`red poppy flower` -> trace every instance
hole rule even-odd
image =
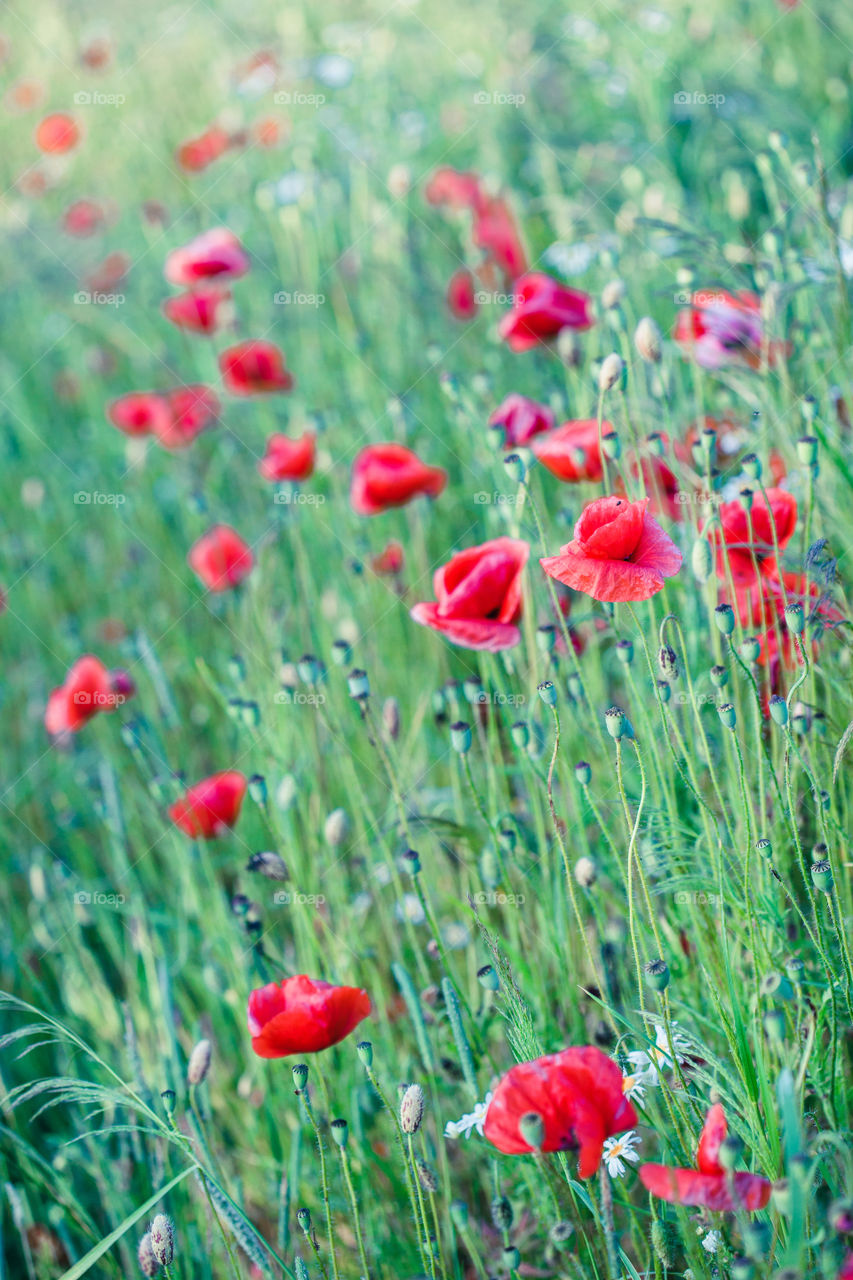
[[[234,529],[227,525],[216,525],[195,542],[188,555],[188,563],[209,591],[219,593],[237,586],[251,571],[254,565],[254,559],[251,549]]]
[[[474,244],[487,252],[509,281],[517,280],[527,269],[527,258],[515,220],[508,204],[502,196],[480,199],[475,210],[473,232]]]
[[[807,640],[801,636],[797,646],[785,621],[785,603],[800,603],[810,621],[809,632],[812,653],[816,658],[819,637],[813,624],[821,620],[824,630],[831,629],[843,619],[843,614],[834,604],[829,593],[816,582],[808,580],[805,574],[780,571],[775,559],[763,560],[759,577],[736,591],[736,610],[743,627],[758,632],[761,645],[758,664],[769,669],[771,692],[777,689],[781,670],[795,670],[803,661],[800,648]]]
[[[290,1055],[320,1052],[346,1038],[371,1012],[370,998],[363,989],[336,985],[299,975],[251,991],[248,1004],[248,1024],[254,1052],[262,1058],[278,1058]]]
[[[35,137],[37,147],[43,152],[51,154],[60,154],[68,152],[76,146],[80,137],[80,130],[73,117],[64,113],[54,113],[43,118],[37,127]]]
[[[214,228],[196,237],[185,245],[170,252],[166,258],[164,274],[169,283],[182,287],[190,287],[203,282],[232,280],[246,274],[250,267],[249,259],[237,236],[227,228]]]
[[[165,317],[177,327],[185,331],[209,334],[214,333],[222,322],[222,312],[232,297],[229,291],[213,287],[200,287],[169,298],[164,301],[161,308]]]
[[[451,642],[466,648],[496,652],[519,643],[520,635],[517,625],[522,609],[522,574],[529,555],[527,542],[507,537],[501,537],[457,553],[435,573],[433,580],[436,602],[417,603],[411,611],[412,619],[444,634]]]
[[[478,207],[482,202],[480,179],[475,173],[458,171],[449,166],[444,166],[435,170],[425,186],[425,197],[431,205],[446,205],[458,209]]]
[[[654,1195],[671,1203],[702,1207],[714,1211],[744,1210],[754,1212],[765,1207],[770,1197],[771,1182],[763,1177],[743,1171],[728,1175],[719,1161],[720,1147],[729,1130],[722,1104],[716,1104],[708,1111],[698,1145],[696,1170],[644,1163],[639,1170],[639,1177],[644,1187]]]
[[[163,447],[170,450],[178,450],[188,447],[200,433],[215,422],[220,412],[219,400],[210,387],[198,384],[174,388],[166,397],[170,416],[167,425],[158,421],[152,429]]]
[[[473,276],[468,270],[463,268],[455,272],[451,277],[447,287],[446,296],[448,307],[454,317],[462,321],[467,321],[473,319],[479,310],[475,292]]]
[[[258,464],[258,470],[264,479],[275,482],[301,482],[309,478],[314,471],[316,447],[316,435],[312,432],[306,431],[297,439],[293,439],[283,434],[272,434],[267,442],[265,455]]]
[[[386,575],[393,576],[402,572],[405,560],[403,546],[398,542],[393,540],[388,542],[382,552],[372,558],[371,567],[375,573],[382,576]]]
[[[293,378],[286,369],[282,352],[272,343],[261,340],[252,340],[234,346],[222,352],[219,357],[219,365],[225,389],[237,396],[245,396],[289,391],[293,385]]]
[[[678,479],[666,460],[656,455],[647,455],[642,458],[638,467],[636,460],[631,461],[631,476],[642,478],[644,487],[649,497],[649,509],[654,516],[662,514],[676,522],[684,522],[684,494],[680,487]]]
[[[114,401],[107,407],[107,415],[112,424],[125,434],[132,436],[140,436],[152,433],[158,434],[168,430],[172,417],[170,406],[165,396],[155,392],[140,392],[127,393]]]
[[[600,601],[619,602],[647,599],[662,589],[665,579],[677,573],[682,563],[682,555],[665,531],[647,514],[648,498],[633,502],[621,497],[611,496],[595,500],[584,509],[576,525],[574,540],[562,548],[559,555],[542,559],[540,563],[548,575]]]
[[[615,1062],[594,1046],[579,1046],[516,1065],[500,1080],[486,1114],[484,1136],[505,1154],[528,1154],[532,1149],[520,1133],[520,1122],[525,1114],[534,1113],[540,1115],[544,1126],[543,1152],[579,1149],[579,1176],[586,1180],[599,1169],[605,1139],[637,1124],[637,1113],[624,1094],[622,1073]]]
[[[404,505],[421,493],[436,498],[446,486],[447,474],[443,469],[426,465],[410,449],[395,443],[369,445],[358,454],[353,467],[350,496],[352,508],[359,515],[375,515],[387,509]]]
[[[86,278],[86,288],[93,293],[109,293],[124,281],[131,267],[131,261],[128,255],[121,251],[114,251],[106,256],[100,263],[96,265]]]
[[[548,407],[518,393],[511,393],[489,417],[489,425],[503,427],[505,434],[505,445],[510,448],[526,445],[535,436],[554,428],[554,416]]]
[[[177,159],[180,166],[188,172],[198,172],[203,170],[225,153],[229,145],[229,134],[219,126],[212,126],[195,138],[189,140],[178,148]]]
[[[104,224],[104,212],[100,205],[90,200],[82,199],[71,204],[66,210],[62,219],[62,227],[67,234],[79,238],[85,238],[91,236]]]
[[[554,338],[562,328],[585,330],[594,324],[591,297],[585,293],[569,288],[541,272],[530,272],[519,279],[515,284],[513,308],[502,320],[499,328],[500,336],[507,341],[513,351],[521,352]]]
[[[45,714],[45,725],[51,736],[77,732],[98,712],[112,712],[136,691],[133,682],[127,673],[119,670],[109,671],[99,659],[91,655],[84,655],[73,664],[61,685],[50,693]]]
[[[722,540],[735,585],[748,584],[756,579],[756,567],[761,572],[762,562],[774,556],[774,526],[779,550],[784,550],[794,533],[797,519],[797,503],[793,494],[778,488],[766,489],[769,505],[760,491],[753,494],[751,509],[747,512],[738,499],[720,505],[719,514],[722,527]],[[727,577],[719,530],[714,530],[714,540],[719,549],[717,570],[721,577]]]
[[[597,419],[568,421],[533,442],[532,449],[534,454],[553,475],[566,482],[599,481],[602,477],[602,464],[599,447]],[[610,422],[602,422],[602,435],[610,434],[614,430]]]
[[[733,359],[740,359],[754,367],[758,366],[762,337],[762,328],[759,297],[743,290],[735,295],[722,290],[704,290],[693,293],[690,308],[678,311],[672,337],[688,353],[692,353],[699,364],[707,368],[717,368]]]
[[[237,822],[247,787],[247,781],[243,774],[237,771],[224,771],[204,779],[188,789],[183,796],[169,807],[168,814],[173,823],[188,836],[195,839],[210,839],[221,835]]]

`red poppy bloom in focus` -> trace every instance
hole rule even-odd
[[[358,454],[353,466],[350,497],[352,508],[359,515],[375,515],[387,509],[404,505],[421,493],[436,498],[446,486],[447,474],[443,469],[425,464],[410,449],[395,443],[369,445]]]
[[[251,571],[254,565],[254,559],[251,549],[235,530],[227,525],[216,525],[199,538],[188,553],[188,563],[209,591],[219,593],[237,586]]]
[[[599,481],[602,477],[602,464],[599,447],[597,419],[568,421],[533,442],[532,449],[535,455],[551,473],[566,482]],[[612,434],[612,424],[605,421],[602,425],[602,435]]]
[[[82,199],[71,204],[65,211],[62,221],[62,227],[66,233],[78,238],[85,238],[94,234],[102,225],[104,221],[104,212],[100,205],[90,200]]]
[[[214,228],[199,235],[185,245],[170,252],[167,257],[164,268],[164,276],[170,283],[182,287],[188,287],[215,279],[220,282],[235,279],[246,274],[250,267],[249,259],[237,236],[227,228]]]
[[[611,496],[595,500],[584,509],[575,527],[575,539],[562,548],[559,555],[542,559],[540,563],[548,575],[600,601],[619,602],[647,599],[662,589],[665,579],[677,573],[682,563],[682,555],[668,535],[647,512],[649,498],[633,502],[621,497]]]
[[[316,1053],[338,1043],[350,1034],[371,1012],[370,998],[363,989],[331,984],[302,974],[251,991],[248,1004],[248,1024],[254,1052],[262,1058],[277,1058],[295,1054]]]
[[[43,118],[37,127],[35,137],[36,144],[42,152],[53,154],[66,153],[75,147],[80,137],[80,130],[73,117],[65,113],[54,113]]]
[[[229,134],[219,126],[212,126],[196,138],[189,140],[178,148],[177,159],[182,168],[190,172],[198,172],[203,170],[225,153],[229,145]]]
[[[631,1103],[624,1095],[622,1073],[615,1062],[594,1046],[577,1046],[515,1066],[500,1080],[486,1114],[484,1136],[504,1154],[529,1154],[532,1149],[522,1136],[519,1127],[523,1116],[534,1112],[541,1117],[544,1127],[543,1152],[579,1149],[579,1176],[586,1180],[599,1169],[605,1139],[637,1124],[637,1115]]]
[[[770,1198],[771,1184],[766,1178],[743,1171],[728,1175],[719,1161],[720,1148],[727,1135],[728,1127],[723,1107],[718,1102],[707,1113],[697,1149],[697,1166],[696,1170],[644,1163],[639,1170],[639,1177],[644,1187],[654,1195],[671,1203],[702,1207],[714,1211],[744,1210],[754,1212],[765,1207]]]
[[[161,307],[164,316],[177,327],[186,331],[208,334],[213,334],[222,323],[221,312],[232,297],[229,291],[213,287],[200,287],[166,299]]]
[[[505,434],[505,445],[510,448],[526,445],[535,436],[552,429],[554,425],[554,416],[548,407],[518,393],[513,393],[506,397],[489,418],[489,425],[503,427]]]
[[[126,672],[119,670],[109,671],[100,660],[92,655],[84,655],[75,662],[69,670],[62,684],[50,693],[45,714],[45,727],[52,736],[76,732],[99,712],[112,712],[136,691],[133,682]]]
[[[375,573],[382,576],[386,575],[391,576],[398,574],[402,571],[405,560],[403,546],[398,542],[393,540],[388,542],[382,552],[372,558],[371,567]]]
[[[112,402],[107,408],[107,416],[114,426],[129,436],[139,436],[153,433],[158,434],[168,430],[173,417],[166,397],[156,392],[139,392],[127,393]]]
[[[479,310],[475,292],[473,276],[468,270],[463,268],[455,272],[450,279],[447,287],[446,296],[448,307],[454,317],[459,320],[466,321],[473,319]]]
[[[501,537],[457,553],[435,573],[433,583],[437,602],[417,603],[411,611],[413,620],[442,633],[453,643],[466,648],[496,652],[519,643],[520,635],[517,625],[522,609],[522,574],[529,555],[527,542],[507,537]]]
[[[264,479],[274,482],[301,482],[309,478],[314,471],[316,447],[316,435],[312,432],[306,431],[297,439],[293,439],[283,434],[273,434],[268,438],[265,455],[258,464],[258,471]]]
[[[217,419],[220,409],[219,401],[213,390],[201,383],[175,388],[166,395],[170,416],[168,424],[157,423],[151,428],[163,447],[171,451],[188,447],[198,435]]]
[[[567,287],[542,272],[529,272],[515,283],[513,308],[502,320],[499,328],[500,336],[507,341],[512,351],[521,352],[552,339],[564,328],[585,330],[593,326],[592,300],[588,294]]]
[[[219,365],[225,389],[237,396],[246,396],[290,391],[293,385],[293,378],[286,369],[282,352],[272,343],[261,340],[253,340],[236,345],[222,352],[219,357]]]
[[[794,495],[777,487],[765,490],[770,507],[760,491],[753,494],[750,511],[746,511],[738,499],[720,505],[719,514],[722,527],[722,539],[734,582],[738,585],[755,581],[758,572],[762,571],[763,562],[773,558],[775,553],[774,534],[780,551],[784,550],[794,533],[797,519],[797,503]],[[721,577],[727,577],[719,529],[714,530],[714,540],[719,549],[717,571]]]
[[[221,835],[236,823],[247,787],[247,781],[243,774],[237,771],[224,771],[211,776],[190,787],[183,796],[169,807],[168,814],[173,823],[189,837],[210,839]]]

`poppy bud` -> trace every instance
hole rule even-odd
[[[715,608],[714,614],[715,622],[722,635],[729,636],[734,632],[735,620],[734,612],[729,604],[723,603]]]
[[[804,969],[803,961],[798,957],[789,957],[785,963],[785,970],[787,975],[793,983],[799,984],[802,980]]]
[[[711,681],[715,688],[722,688],[727,685],[730,677],[730,673],[726,668],[720,665],[716,665],[711,668],[710,675]]]
[[[359,1059],[365,1067],[369,1069],[372,1065],[373,1059],[373,1047],[371,1042],[367,1041],[362,1041],[357,1044],[356,1049]]]
[[[417,876],[421,869],[421,864],[419,854],[414,850],[410,849],[405,851],[402,857],[402,861],[405,868],[409,873],[413,877]]]
[[[669,646],[662,646],[659,651],[658,656],[658,664],[662,677],[669,682],[677,680],[679,674],[677,658],[675,651]]]
[[[331,651],[335,665],[341,667],[350,665],[352,657],[352,650],[350,645],[345,639],[337,639],[333,642]]]
[[[463,681],[462,686],[463,694],[469,705],[478,705],[488,700],[479,677],[473,677],[468,677]]]
[[[511,1204],[505,1196],[497,1196],[492,1200],[490,1208],[492,1221],[496,1230],[503,1232],[508,1231],[512,1228],[514,1217]]]
[[[610,353],[601,363],[598,374],[598,387],[601,392],[607,392],[623,378],[624,364],[620,356],[615,353]]]
[[[723,1169],[730,1172],[734,1170],[742,1156],[744,1145],[742,1140],[734,1134],[728,1134],[720,1144],[718,1159]]]
[[[324,824],[324,836],[327,843],[333,847],[338,847],[346,841],[350,830],[350,822],[346,811],[342,808],[337,808],[328,815]]]
[[[261,807],[265,807],[267,802],[267,790],[265,778],[262,775],[256,774],[250,777],[248,781],[248,788],[251,798]]]
[[[624,639],[618,641],[615,647],[618,660],[624,665],[630,665],[633,660],[634,654],[634,646],[632,641],[628,639]]]
[[[176,1100],[176,1094],[174,1090],[170,1089],[162,1090],[160,1095],[163,1102],[165,1113],[170,1116],[174,1113]]]
[[[465,755],[470,749],[472,740],[471,729],[469,723],[458,721],[451,726],[451,744],[454,750],[459,754]]]
[[[698,582],[702,584],[708,581],[713,570],[713,559],[711,547],[707,538],[699,537],[694,542],[691,554],[691,565],[693,573]]]
[[[753,453],[746,456],[743,461],[743,468],[745,473],[753,480],[760,480],[762,473],[762,465],[760,460],[756,454]]]
[[[235,683],[244,683],[246,676],[246,666],[244,660],[240,654],[234,654],[229,659],[227,665],[228,674]]]
[[[158,1262],[163,1266],[171,1266],[174,1255],[174,1233],[171,1221],[163,1214],[157,1214],[151,1223],[149,1230],[152,1251]]]
[[[553,625],[547,624],[537,628],[536,637],[537,648],[544,653],[551,653],[555,648],[557,636],[556,629]]]
[[[450,1212],[452,1220],[457,1229],[464,1231],[467,1226],[469,1217],[468,1208],[465,1202],[457,1199],[450,1202]]]
[[[279,854],[273,851],[263,851],[253,855],[249,860],[246,869],[251,872],[255,872],[275,881],[283,881],[287,879],[289,874],[287,866]]]
[[[656,680],[655,686],[658,696],[663,704],[667,704],[671,701],[672,692],[670,684],[664,680]]]
[[[624,281],[618,279],[614,279],[604,286],[601,296],[602,307],[607,310],[615,309],[619,307],[626,294],[626,287]]]
[[[513,741],[516,746],[523,750],[527,748],[530,736],[528,724],[523,721],[516,721],[511,728],[511,736]]]
[[[160,1269],[160,1264],[153,1251],[150,1232],[148,1232],[140,1239],[137,1251],[137,1259],[142,1276],[148,1278],[155,1277]]]
[[[306,1235],[310,1234],[311,1228],[311,1215],[308,1208],[303,1207],[297,1210],[297,1223]]]
[[[713,461],[715,455],[717,439],[717,432],[712,428],[705,427],[701,432],[699,438],[699,446],[702,453],[709,461]]]
[[[297,663],[297,671],[300,679],[305,683],[311,685],[317,684],[321,676],[321,666],[315,656],[309,654],[302,657]]]
[[[240,718],[243,724],[249,727],[257,727],[260,723],[260,710],[256,701],[242,701],[240,708]]]
[[[791,1213],[792,1205],[792,1197],[790,1181],[787,1177],[776,1181],[773,1185],[771,1191],[771,1198],[774,1207],[780,1215],[787,1216]]]
[[[549,1234],[549,1239],[553,1247],[558,1251],[563,1251],[568,1248],[574,1235],[574,1228],[573,1224],[567,1221],[562,1221],[554,1224],[550,1229]]]
[[[369,684],[369,680],[366,672],[360,669],[353,669],[347,677],[347,684],[350,697],[356,700],[364,700],[368,698],[370,693]]]
[[[786,606],[784,611],[785,621],[788,628],[793,634],[798,635],[802,633],[805,626],[805,618],[803,608],[801,604],[797,602],[793,602]]]
[[[638,323],[634,333],[634,345],[641,358],[647,363],[655,364],[660,362],[662,353],[662,337],[660,329],[654,320],[649,317],[642,317]]]
[[[438,1188],[438,1180],[433,1170],[422,1159],[417,1159],[416,1164],[418,1179],[423,1190],[431,1194],[435,1193]]]
[[[831,863],[826,859],[822,859],[818,861],[813,862],[810,869],[812,882],[816,888],[826,893],[830,893],[833,888],[833,877]]]
[[[400,715],[399,704],[396,698],[392,697],[385,698],[382,708],[382,721],[388,735],[392,741],[396,741],[399,735],[400,727]]]
[[[670,972],[667,964],[663,959],[659,958],[645,964],[643,968],[645,978],[649,986],[657,992],[662,992],[668,987],[670,979]]]
[[[815,437],[807,436],[797,440],[796,445],[797,457],[802,466],[815,466],[818,456],[818,441]]]
[[[744,663],[751,665],[757,661],[760,654],[760,640],[756,637],[748,637],[740,644],[740,654]]]
[[[190,1056],[187,1071],[187,1080],[189,1085],[196,1086],[202,1083],[207,1076],[211,1064],[212,1052],[211,1042],[207,1039],[202,1039],[195,1046]]]
[[[545,1127],[543,1117],[537,1112],[531,1111],[523,1114],[519,1121],[519,1132],[524,1142],[534,1150],[541,1150],[545,1137]]]
[[[788,707],[785,699],[778,695],[772,695],[769,701],[769,706],[770,714],[775,723],[781,727],[785,727],[788,722]]]
[[[504,457],[503,462],[504,468],[507,475],[510,480],[520,484],[524,482],[528,469],[523,456],[519,453],[514,453]]]
[[[346,1119],[338,1118],[331,1122],[330,1126],[332,1137],[337,1146],[341,1148],[346,1147],[348,1139],[348,1125]]]
[[[597,866],[595,862],[591,857],[583,856],[576,861],[574,868],[574,875],[578,884],[585,888],[590,888],[595,882],[597,878]]]
[[[509,1271],[513,1271],[517,1269],[520,1263],[521,1257],[519,1250],[513,1246],[505,1246],[502,1252],[502,1258],[504,1267]]]
[[[784,1013],[781,1009],[775,1008],[766,1012],[763,1019],[764,1030],[769,1041],[777,1045],[781,1045],[785,1038],[786,1022]]]
[[[404,1133],[410,1135],[416,1133],[420,1127],[423,1117],[425,1100],[423,1090],[419,1084],[412,1084],[406,1089],[400,1105],[400,1124]]]
[[[755,1260],[760,1261],[767,1255],[772,1239],[772,1228],[768,1222],[752,1221],[744,1225],[743,1236],[744,1246],[748,1255]]]
[[[589,785],[591,778],[591,767],[587,762],[582,761],[575,765],[575,775],[577,780],[580,785],[585,786]]]
[[[295,1089],[298,1094],[306,1088],[309,1075],[309,1069],[306,1063],[297,1063],[292,1068],[292,1076]]]
[[[487,965],[480,968],[477,972],[477,978],[483,988],[492,991],[498,991],[500,984],[498,974],[492,965]]]
[[[722,724],[730,730],[734,730],[736,723],[736,712],[734,707],[730,702],[717,707],[719,717]]]
[[[552,681],[546,681],[541,683],[537,686],[537,690],[542,701],[546,706],[553,707],[556,705],[557,699],[556,687]]]

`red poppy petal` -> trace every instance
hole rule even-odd
[[[520,640],[520,632],[516,626],[489,619],[461,618],[451,618],[440,615],[435,602],[422,602],[413,607],[410,615],[415,621],[442,633],[453,643],[465,648],[497,652],[518,644]]]
[[[625,498],[610,496],[595,500],[584,509],[575,527],[575,539],[580,542],[585,553],[603,559],[626,560],[634,553],[640,541],[649,499],[645,498],[635,502],[628,502]]]
[[[713,1211],[733,1211],[736,1207],[751,1212],[764,1208],[770,1198],[771,1184],[766,1178],[740,1171],[734,1175],[734,1188],[737,1205],[732,1197],[726,1174],[704,1174],[694,1170],[670,1167],[657,1164],[644,1164],[638,1172],[644,1187],[659,1198],[686,1206],[703,1207]]]
[[[564,555],[540,559],[540,563],[547,574],[563,583],[600,601],[611,602],[637,601],[649,598],[662,589],[664,580],[658,571],[621,560],[606,560],[589,557],[571,549],[578,545],[572,542]]]
[[[683,557],[677,546],[655,519],[647,515],[645,519],[639,541],[631,559],[632,563],[638,566],[656,570],[662,577],[669,577],[677,573],[681,566]]]
[[[718,1103],[712,1106],[707,1113],[697,1148],[697,1167],[702,1174],[721,1174],[723,1170],[718,1158],[721,1145],[727,1135],[728,1127],[722,1104]]]

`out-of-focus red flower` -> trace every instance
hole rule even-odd
[[[235,530],[227,525],[216,525],[199,538],[188,553],[188,563],[209,591],[219,593],[237,586],[251,571],[254,565],[254,559],[251,549]]]
[[[110,40],[105,35],[97,35],[86,41],[81,47],[79,53],[80,63],[90,70],[104,70],[111,63],[113,50]]]
[[[436,602],[417,603],[411,611],[413,620],[442,633],[453,643],[465,648],[495,652],[511,647],[519,642],[520,634],[517,624],[522,612],[522,574],[529,555],[529,545],[524,541],[507,537],[499,537],[458,553],[436,572],[433,580]]]
[[[258,471],[264,479],[274,482],[301,482],[309,478],[314,471],[316,448],[316,435],[310,431],[306,431],[297,439],[293,439],[283,434],[273,434],[268,438],[265,454],[258,464]]]
[[[252,129],[252,139],[259,146],[267,148],[275,147],[284,141],[288,134],[288,125],[285,119],[275,116],[266,116],[254,122]]]
[[[631,476],[642,478],[644,488],[649,497],[649,509],[653,515],[664,515],[673,521],[680,522],[684,520],[684,501],[685,495],[680,488],[678,479],[665,459],[654,454],[642,456],[638,466],[636,459],[631,462]]]
[[[718,550],[717,570],[720,577],[727,578],[726,559],[737,587],[754,581],[761,571],[763,562],[775,556],[774,529],[779,550],[784,550],[794,533],[797,519],[797,503],[793,494],[778,488],[766,489],[767,501],[760,491],[753,494],[749,512],[737,499],[720,505],[719,514],[722,530],[722,546],[719,529],[715,529],[713,537]]]
[[[110,293],[125,280],[131,266],[131,261],[128,255],[121,251],[115,251],[110,253],[97,265],[92,270],[86,279],[86,287],[92,294]]]
[[[195,384],[175,388],[166,394],[170,417],[167,424],[157,422],[151,428],[163,447],[170,450],[178,450],[188,447],[200,433],[217,420],[220,410],[219,400],[212,389],[202,384]]]
[[[425,186],[425,197],[431,205],[445,205],[459,209],[480,207],[482,200],[479,176],[474,173],[458,171],[448,165],[435,170]]]
[[[815,581],[808,580],[806,574],[781,571],[776,561],[771,558],[762,562],[761,574],[750,582],[736,589],[735,609],[743,626],[758,633],[761,643],[758,664],[769,668],[771,692],[778,688],[781,671],[795,669],[804,662],[799,647],[807,643],[805,634],[796,643],[785,621],[785,603],[800,603],[809,622],[809,634],[813,656],[817,656],[817,648],[820,637],[815,623],[820,620],[824,630],[832,629],[844,616],[833,602],[830,594]]]
[[[192,838],[211,839],[221,835],[235,824],[239,815],[247,786],[245,775],[237,771],[224,771],[206,778],[187,789],[184,795],[170,806],[168,812],[171,820],[179,829]]]
[[[500,1080],[486,1114],[484,1136],[505,1154],[528,1154],[533,1150],[521,1135],[520,1124],[523,1116],[533,1112],[541,1117],[544,1128],[543,1152],[579,1149],[579,1176],[586,1180],[599,1169],[605,1139],[637,1124],[636,1112],[624,1094],[622,1073],[615,1062],[594,1046],[577,1046],[515,1066]]]
[[[152,433],[157,434],[168,430],[172,416],[168,401],[165,396],[155,392],[140,391],[127,393],[115,400],[107,406],[107,415],[111,423],[128,436],[140,436]]]
[[[163,273],[169,282],[180,287],[190,287],[215,280],[219,283],[246,275],[250,267],[250,261],[238,237],[227,228],[214,228],[197,236],[187,244],[172,251],[167,256]]]
[[[230,291],[213,286],[196,288],[165,300],[161,308],[164,315],[175,326],[186,331],[207,334],[213,334],[222,323],[222,313],[231,299]]]
[[[677,573],[682,563],[682,555],[668,535],[647,512],[648,497],[632,503],[620,496],[598,498],[584,509],[575,527],[575,538],[556,556],[543,558],[540,562],[548,575],[600,601],[619,602],[647,599],[662,589],[665,579]]]
[[[21,113],[33,110],[45,101],[45,87],[42,82],[32,79],[21,79],[9,87],[4,98],[4,104],[12,111]]]
[[[510,448],[526,445],[532,438],[552,429],[554,425],[554,415],[548,407],[518,393],[512,393],[506,397],[489,418],[489,425],[503,427],[505,434],[505,445]]]
[[[176,155],[179,165],[188,172],[201,172],[226,152],[229,145],[229,137],[228,132],[218,126],[212,126],[200,135],[187,141],[178,148]]]
[[[552,339],[564,328],[584,331],[593,325],[592,300],[588,294],[567,287],[542,272],[531,272],[517,279],[514,289],[514,301],[512,309],[500,322],[499,333],[513,351],[521,352]]]
[[[224,386],[232,395],[241,396],[287,392],[293,387],[293,378],[285,366],[283,353],[273,343],[261,340],[252,340],[234,346],[222,352],[218,358]]]
[[[837,1280],[853,1280],[853,1252],[849,1252],[846,1256],[838,1273]],[[795,7],[799,0],[793,0],[793,3],[784,3],[784,0],[780,0],[784,7],[791,8]]]
[[[350,497],[353,510],[359,515],[375,515],[387,509],[404,505],[420,494],[436,498],[446,486],[447,474],[443,469],[425,464],[410,449],[395,443],[369,445],[358,454],[353,466]]]
[[[468,321],[475,317],[479,309],[475,293],[474,279],[468,269],[462,268],[453,273],[448,283],[446,294],[447,305],[452,314],[457,320]]]
[[[36,129],[35,137],[36,145],[42,152],[50,154],[63,154],[73,149],[80,140],[80,129],[73,117],[65,113],[54,113],[43,118]]]
[[[597,419],[567,421],[545,435],[538,437],[531,446],[534,454],[544,466],[558,478],[566,482],[599,481],[602,477],[602,463],[599,447]],[[613,433],[612,423],[602,422],[602,436]]]
[[[405,560],[403,546],[398,542],[391,539],[380,553],[371,559],[371,569],[380,576],[393,576],[402,572]]]
[[[673,332],[673,339],[703,367],[714,369],[739,358],[754,368],[759,364],[762,335],[760,301],[756,295],[745,291],[734,294],[721,290],[704,290],[693,293],[690,306],[678,312]]]
[[[85,238],[94,234],[104,223],[104,211],[100,205],[93,201],[86,199],[81,199],[71,204],[66,210],[62,219],[63,230],[68,234],[78,238]]]
[[[519,231],[509,205],[502,196],[481,199],[475,210],[473,229],[474,244],[487,252],[509,281],[517,280],[527,269],[527,259]]]
[[[771,1189],[770,1181],[758,1175],[745,1172],[726,1173],[719,1160],[720,1147],[727,1135],[728,1127],[723,1107],[718,1103],[711,1107],[707,1114],[697,1149],[697,1169],[689,1169],[646,1163],[639,1168],[639,1177],[644,1187],[654,1195],[671,1203],[701,1207],[717,1212],[738,1210],[754,1212],[765,1207],[769,1200]]]
[[[69,670],[62,684],[50,693],[45,714],[45,725],[48,732],[53,736],[75,733],[99,712],[112,712],[136,691],[133,682],[127,673],[119,670],[109,671],[100,660],[92,655],[84,655],[75,662]]]
[[[262,1058],[278,1058],[291,1055],[321,1052],[347,1037],[371,1012],[370,998],[364,989],[334,985],[302,974],[251,991],[248,1004],[248,1024],[254,1052]]]

